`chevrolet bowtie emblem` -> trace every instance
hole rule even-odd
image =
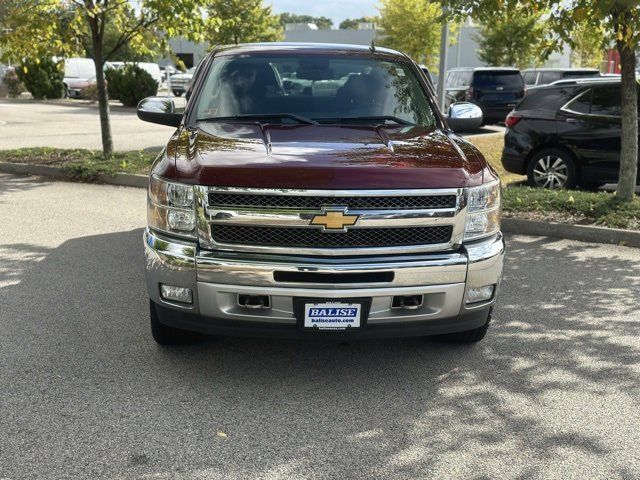
[[[309,225],[315,225],[322,226],[323,230],[338,231],[346,231],[346,227],[355,225],[360,215],[349,215],[343,210],[337,211],[326,211],[322,214],[314,215]]]

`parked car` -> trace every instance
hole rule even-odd
[[[487,331],[501,276],[505,244],[500,229],[500,181],[478,150],[449,129],[476,128],[481,121],[481,110],[470,102],[451,105],[447,118],[441,117],[425,78],[411,58],[390,49],[345,45],[272,43],[219,47],[207,56],[194,75],[190,99],[183,112],[177,109],[172,97],[152,97],[142,101],[137,110],[140,119],[179,129],[153,165],[148,190],[148,226],[144,234],[146,280],[150,301],[151,330],[155,340],[162,345],[193,341],[199,333],[340,338],[445,334],[459,342],[478,342]],[[283,89],[284,72],[291,81],[339,82],[338,89]]]
[[[162,67],[161,68],[162,79],[162,83],[166,88],[168,78],[172,75],[177,73],[178,72],[176,68],[174,66],[170,65],[166,65]]]
[[[457,68],[448,71],[445,82],[446,106],[459,101],[469,101],[482,108],[484,123],[493,123],[504,122],[506,116],[525,95],[525,85],[519,70],[512,68],[478,67],[480,68]]]
[[[581,187],[596,188],[606,183],[617,182],[620,162],[621,136],[620,103],[620,79],[586,79],[572,81],[566,80],[532,90],[507,118],[506,123],[507,127],[502,162],[507,171],[520,174],[526,174],[530,185],[552,189]]]
[[[96,84],[96,76],[95,65],[92,59],[88,58],[83,58],[75,57],[64,59],[64,65],[65,71],[63,81],[66,97],[75,98],[82,98],[84,90],[90,86]]]
[[[522,73],[524,81],[527,87],[533,87],[550,84],[558,80],[580,78],[589,78],[600,77],[601,75],[600,71],[595,68],[534,68],[530,69],[525,69]]]
[[[196,67],[192,67],[185,72],[171,75],[170,78],[169,87],[174,95],[179,97],[186,92],[196,71]]]

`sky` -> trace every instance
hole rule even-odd
[[[307,14],[315,17],[322,16],[328,17],[332,19],[334,28],[337,28],[340,22],[347,18],[358,18],[371,15],[375,15],[379,12],[376,8],[377,0],[266,0],[264,4],[272,4],[274,14],[287,12],[299,14]]]

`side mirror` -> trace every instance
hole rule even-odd
[[[451,105],[448,112],[447,122],[450,127],[454,132],[477,129],[482,125],[483,116],[482,111],[477,105],[469,102],[456,102]]]
[[[139,119],[148,122],[175,127],[179,126],[184,112],[178,112],[172,98],[166,97],[149,97],[140,101],[137,107],[137,115]]]

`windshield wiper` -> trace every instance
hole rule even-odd
[[[401,125],[416,125],[408,121],[394,116],[360,116],[358,117],[348,117],[332,118],[322,119],[323,121],[334,122],[366,122],[366,123],[391,121]]]
[[[209,117],[197,119],[196,122],[228,121],[241,120],[254,120],[259,121],[264,119],[283,118],[291,119],[303,124],[316,125],[320,124],[316,121],[307,117],[291,113],[274,113],[272,114],[245,114],[232,116],[214,117]]]

